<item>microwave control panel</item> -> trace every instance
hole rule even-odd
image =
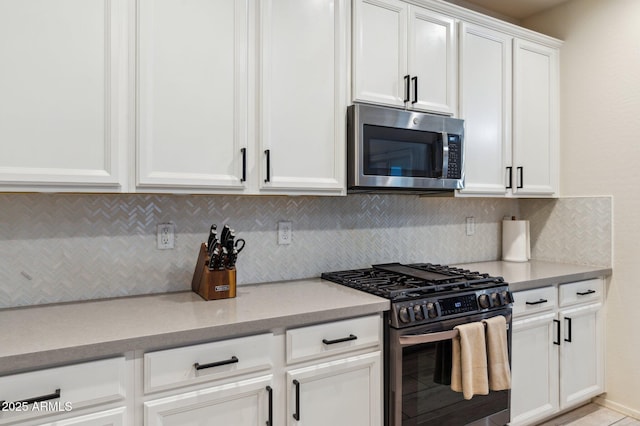
[[[460,139],[460,135],[448,135],[448,167],[447,178],[454,179],[460,179],[462,171],[462,153]]]

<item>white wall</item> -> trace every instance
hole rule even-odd
[[[640,310],[637,305],[640,300],[640,285],[637,272],[640,258],[640,168],[638,164],[640,157],[640,0],[573,0],[552,10],[526,20],[524,26],[564,40],[561,56],[561,191],[563,196],[598,195],[613,195],[613,275],[609,289],[607,305],[607,394],[602,402],[640,419],[640,363],[637,356],[640,351]]]

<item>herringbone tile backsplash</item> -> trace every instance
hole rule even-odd
[[[359,268],[382,262],[414,262],[455,263],[500,259],[501,223],[502,217],[521,214],[518,200],[496,199],[424,198],[402,195],[351,195],[347,197],[282,197],[186,196],[129,194],[98,195],[90,194],[0,194],[0,308],[69,301],[185,290],[189,290],[199,245],[206,237],[211,223],[228,224],[248,243],[238,260],[238,285],[320,276],[323,271]],[[156,249],[156,225],[173,221],[176,229],[175,250]],[[596,198],[579,205],[593,215],[607,214],[610,223],[610,199]],[[536,210],[551,211],[545,218],[573,214],[557,208],[566,201],[557,199],[554,209],[547,204],[528,204],[526,210],[535,216]],[[277,245],[277,221],[292,221],[292,245]],[[595,229],[593,235],[582,235],[603,247],[603,252],[610,249],[610,224],[608,229]],[[475,217],[475,235],[467,236],[465,232],[465,217]],[[565,249],[546,242],[549,247],[544,253]],[[548,240],[542,231],[539,240]],[[573,263],[589,263],[575,258]],[[558,232],[569,232],[560,225]]]

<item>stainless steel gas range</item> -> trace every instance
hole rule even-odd
[[[509,391],[492,391],[487,395],[477,395],[466,401],[461,393],[451,391],[451,344],[458,331],[453,328],[461,324],[478,321],[499,315],[506,318],[509,356],[511,352],[511,310],[513,299],[506,282],[502,278],[468,270],[426,263],[412,264],[389,263],[362,269],[323,273],[321,278],[389,299],[391,303],[391,310],[385,314],[386,327],[385,332],[385,425],[396,426],[436,425],[441,426],[482,425],[506,425],[510,420]]]

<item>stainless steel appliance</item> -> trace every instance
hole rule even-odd
[[[466,401],[461,394],[450,390],[451,342],[457,332],[454,327],[460,324],[477,321],[498,315],[504,316],[507,323],[507,339],[510,357],[511,349],[511,311],[513,298],[503,278],[468,270],[426,263],[403,265],[395,262],[363,269],[323,273],[322,278],[392,300],[391,309],[385,316],[387,326],[385,333],[385,425],[398,426],[437,425],[442,426],[481,425],[506,425],[510,420],[509,391],[491,391],[487,396],[477,395]]]
[[[383,192],[397,191],[428,192],[459,189],[463,188],[464,178],[464,121],[450,117],[361,104],[355,104],[348,107],[347,116],[347,165],[347,188],[349,192]]]

